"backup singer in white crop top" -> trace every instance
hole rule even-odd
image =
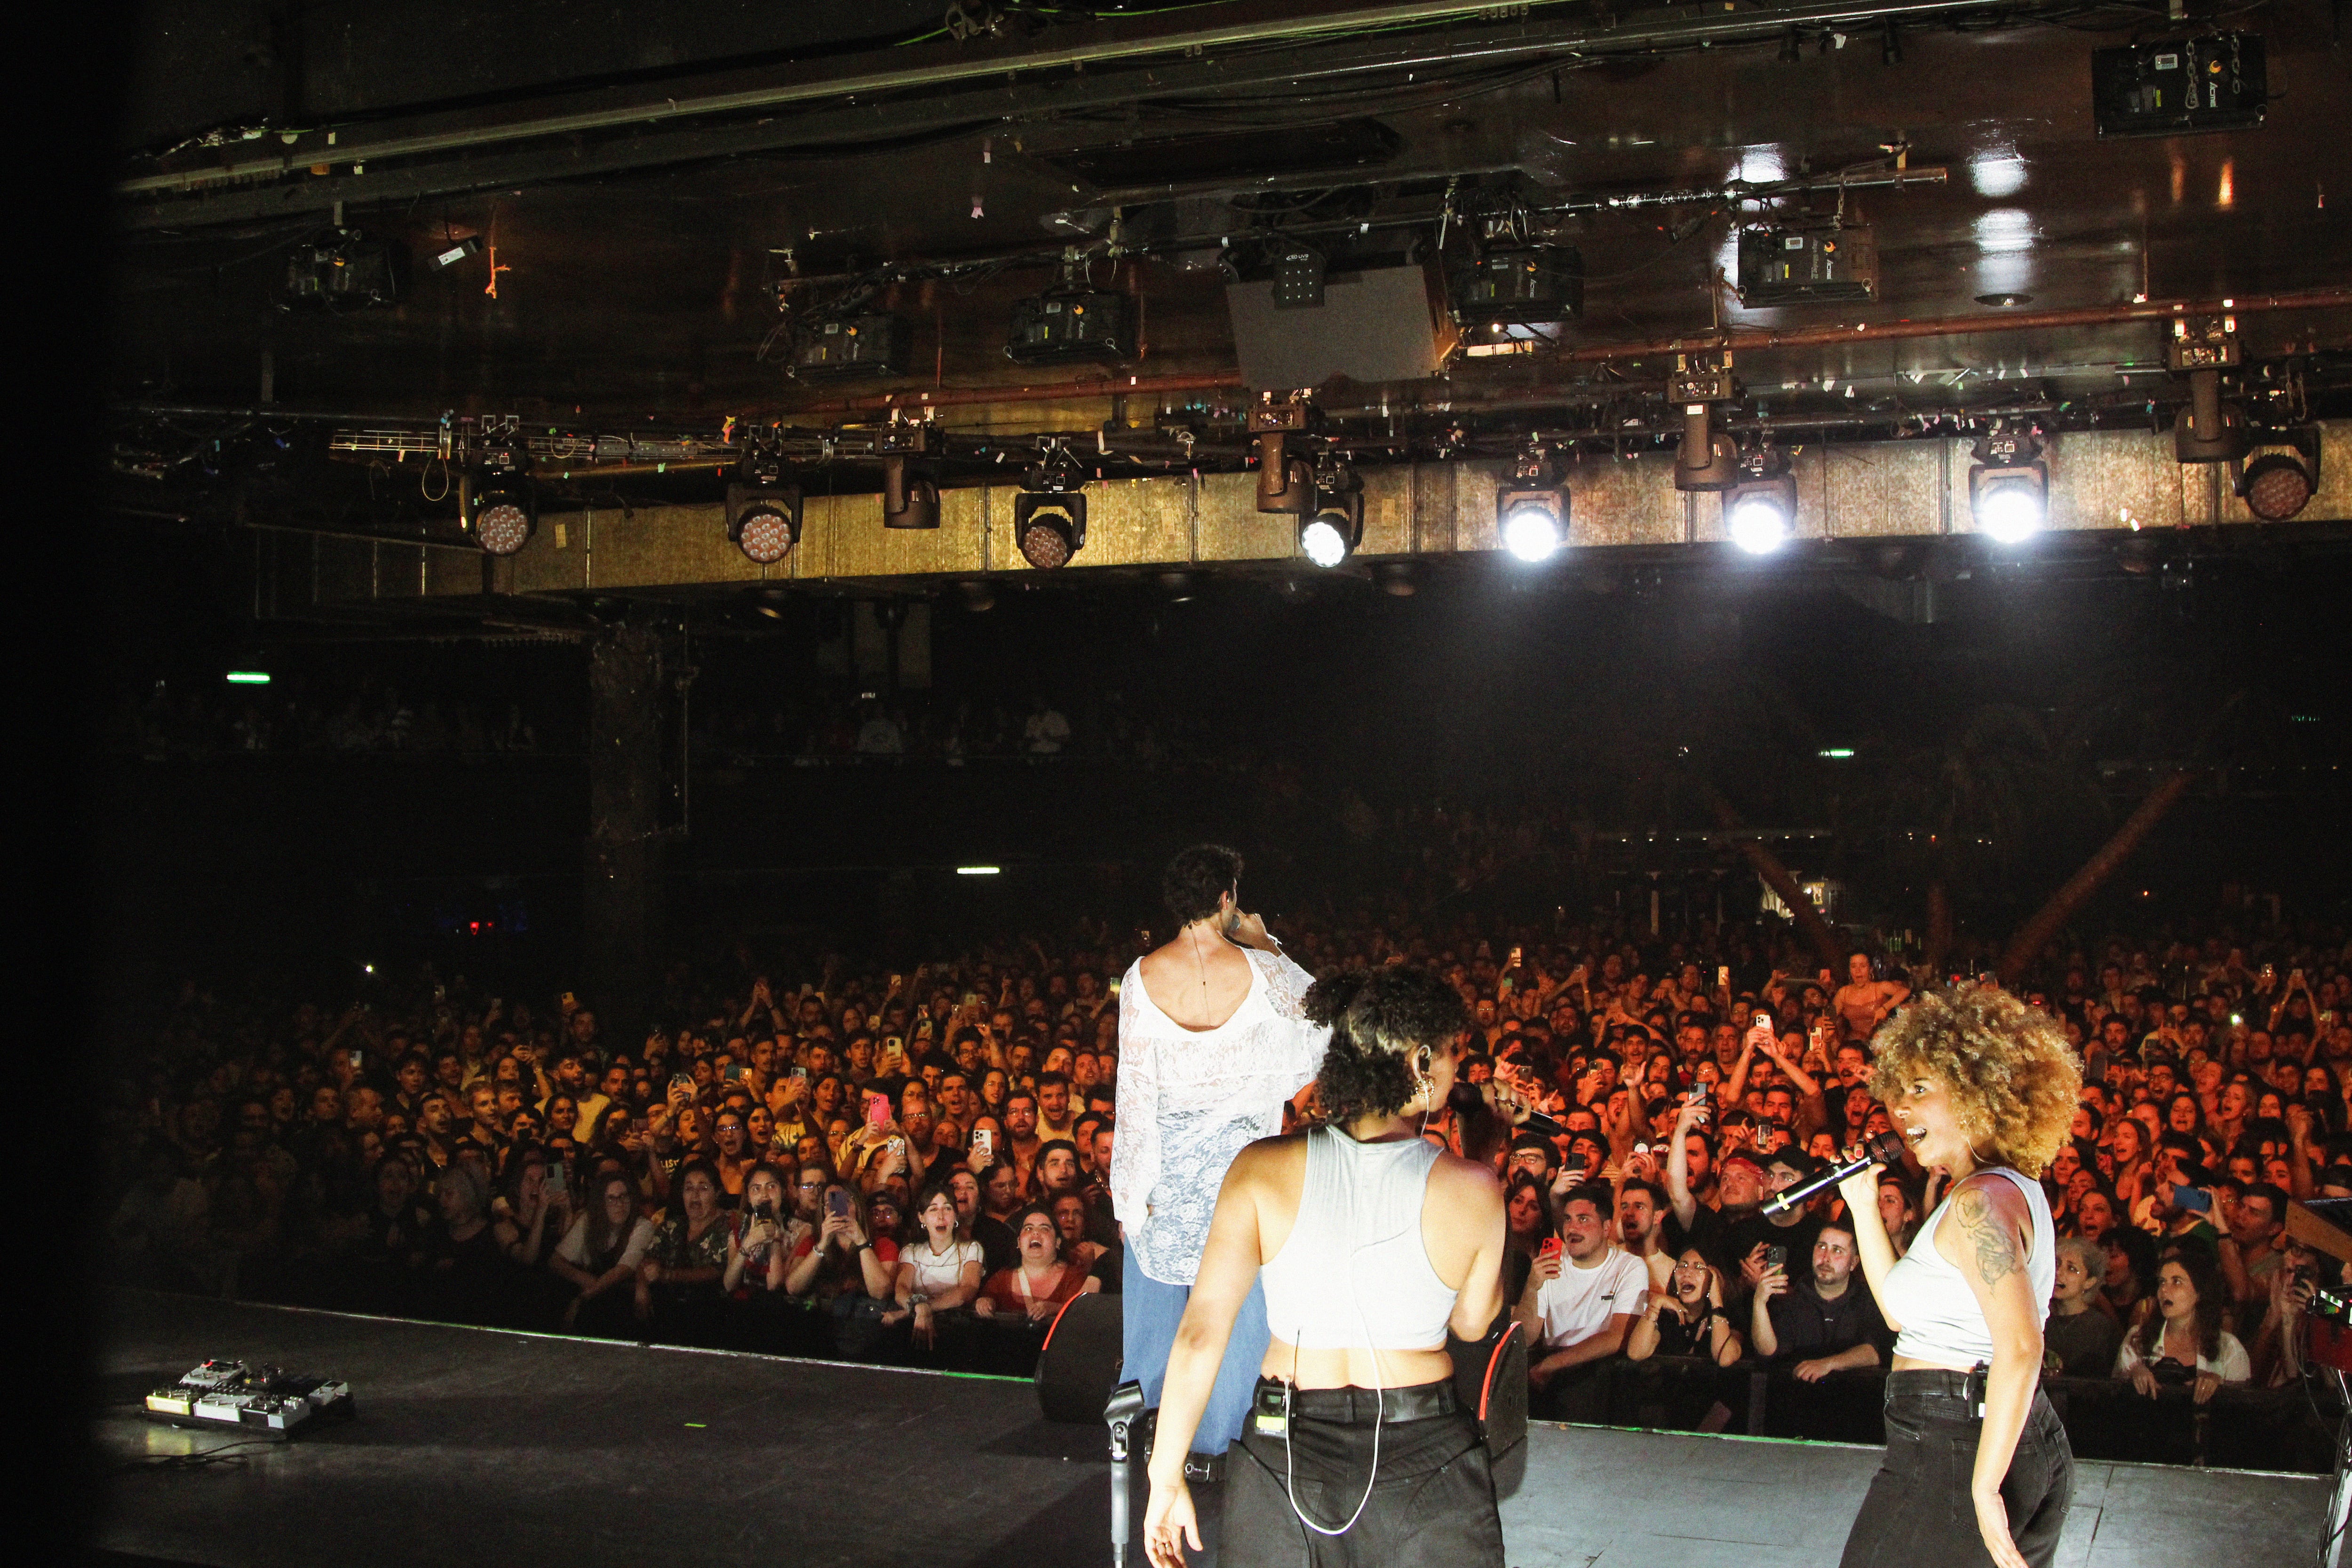
[[[1196,1277],[1168,1365],[1150,1468],[1152,1490],[1144,1528],[1146,1548],[1159,1568],[1182,1568],[1181,1539],[1200,1546],[1182,1462],[1204,1408],[1235,1316],[1255,1281],[1263,1281],[1270,1340],[1260,1371],[1297,1390],[1412,1389],[1452,1378],[1445,1330],[1477,1340],[1499,1313],[1506,1236],[1502,1194],[1492,1169],[1440,1150],[1421,1136],[1432,1111],[1446,1104],[1465,1013],[1444,979],[1421,970],[1397,968],[1330,977],[1307,998],[1311,1018],[1318,998],[1359,997],[1334,1026],[1318,1083],[1318,1100],[1331,1124],[1247,1144],[1232,1162],[1216,1201]]]

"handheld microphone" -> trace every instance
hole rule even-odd
[[[1476,1085],[1457,1082],[1448,1096],[1448,1106],[1459,1115],[1466,1116],[1488,1113]],[[1531,1109],[1526,1122],[1513,1125],[1511,1131],[1531,1131],[1549,1136],[1566,1136],[1571,1131],[1553,1117]]]
[[[1893,1166],[1899,1162],[1905,1150],[1902,1139],[1891,1132],[1871,1137],[1861,1156],[1770,1197],[1760,1207],[1766,1215],[1786,1214],[1812,1196],[1875,1164]]]

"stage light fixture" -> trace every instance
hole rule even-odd
[[[2049,480],[2042,440],[2035,434],[1998,428],[1977,441],[1969,481],[1971,515],[1979,532],[2005,546],[2021,543],[2046,526]]]
[[[1549,453],[1533,443],[1515,462],[1511,474],[1496,493],[1497,532],[1507,550],[1522,561],[1536,563],[1549,559],[1567,544],[1570,500],[1568,491],[1559,484]]]
[[[884,312],[807,322],[794,337],[787,372],[794,381],[814,384],[901,376],[906,373],[909,357],[910,329],[905,319]]]
[[[1255,508],[1261,513],[1305,514],[1312,510],[1315,498],[1314,479],[1306,461],[1290,451],[1289,437],[1306,433],[1311,420],[1312,407],[1301,400],[1278,402],[1265,400],[1250,409],[1246,428],[1256,443],[1258,456]]]
[[[466,524],[485,553],[504,558],[520,552],[535,533],[536,497],[530,477],[527,448],[518,440],[487,447],[478,465],[467,471],[461,492],[461,510]]]
[[[2189,377],[2190,405],[2176,416],[2174,431],[2177,461],[2184,464],[2234,463],[2243,459],[2249,445],[2243,409],[2221,402],[2221,371],[2240,366],[2243,357],[2233,312],[2211,316],[2176,315],[2167,347],[2168,369]]]
[[[934,450],[933,427],[926,423],[898,423],[894,413],[894,422],[877,433],[874,449],[882,456],[884,527],[896,529],[935,529],[940,526],[940,497],[937,479],[924,457]]]
[[[1308,509],[1301,515],[1298,528],[1298,548],[1314,565],[1328,570],[1340,565],[1360,546],[1362,536],[1362,496],[1360,478],[1343,464],[1327,460],[1316,472],[1312,480],[1313,497]]]
[[[2307,424],[2257,432],[2252,437],[2252,449],[2260,454],[2246,464],[2233,488],[2253,516],[2269,522],[2285,522],[2300,513],[2316,491],[2319,484],[2321,444],[2318,426]]]
[[[372,237],[359,230],[334,227],[299,244],[289,254],[285,278],[278,303],[280,310],[341,312],[395,304],[401,293],[406,269],[404,250],[387,240]]]
[[[1533,350],[1539,343],[1558,344],[1566,329],[1583,315],[1584,264],[1580,251],[1570,245],[1532,244],[1489,250],[1454,273],[1449,279],[1453,313],[1461,329],[1465,356],[1483,357]]]
[[[796,488],[753,490],[746,486],[730,486],[727,503],[729,536],[749,559],[767,567],[783,561],[798,543],[801,533],[801,496]]]
[[[1878,298],[1878,267],[1874,231],[1867,226],[1794,227],[1753,225],[1739,231],[1737,259],[1739,298],[1748,308],[1822,302],[1869,302]]]
[[[1713,409],[1738,397],[1738,386],[1731,369],[1732,358],[1728,350],[1719,355],[1678,354],[1667,388],[1667,402],[1683,406],[1686,427],[1674,465],[1675,488],[1689,492],[1722,492],[1740,482],[1738,451],[1731,436],[1714,428]]]
[[[784,561],[801,539],[803,497],[800,487],[789,482],[787,467],[780,455],[755,436],[747,442],[747,453],[726,493],[727,537],[751,560],[766,567]]]
[[[1122,364],[1135,357],[1130,300],[1121,293],[1080,291],[1066,277],[1060,291],[1015,301],[1005,351],[1015,363],[1034,367],[1076,363]]]
[[[1050,443],[1041,462],[1026,472],[1024,490],[1014,497],[1014,535],[1024,559],[1035,570],[1055,570],[1064,565],[1086,545],[1087,504],[1082,475],[1061,443]]]
[[[1723,514],[1726,533],[1743,551],[1759,556],[1780,549],[1793,534],[1797,510],[1797,492],[1786,455],[1769,448],[1758,448],[1738,456],[1736,483],[1724,493]]]

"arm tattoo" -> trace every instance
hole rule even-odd
[[[2018,1268],[2015,1242],[1986,1194],[1972,1187],[1960,1195],[1955,1207],[1967,1243],[1974,1252],[1977,1270],[1986,1287],[1990,1287]]]

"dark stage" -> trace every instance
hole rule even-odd
[[[359,1419],[289,1444],[243,1448],[245,1465],[118,1469],[98,1541],[113,1560],[226,1564],[508,1564],[558,1556],[581,1567],[635,1562],[1058,1568],[1107,1563],[1108,1507],[1101,1432],[1043,1422],[1028,1383],[536,1336],[122,1291],[110,1296],[100,1442],[111,1459],[196,1452],[236,1440],[234,1433],[152,1426],[135,1412],[146,1391],[214,1355],[341,1375],[354,1387]],[[1526,1480],[1502,1508],[1512,1568],[1649,1563],[1775,1568],[1832,1561],[1876,1461],[1874,1448],[1538,1424],[1531,1431]],[[2084,1462],[2061,1564],[2204,1568],[2217,1563],[2292,1564],[2312,1560],[2329,1490],[2320,1478]]]

